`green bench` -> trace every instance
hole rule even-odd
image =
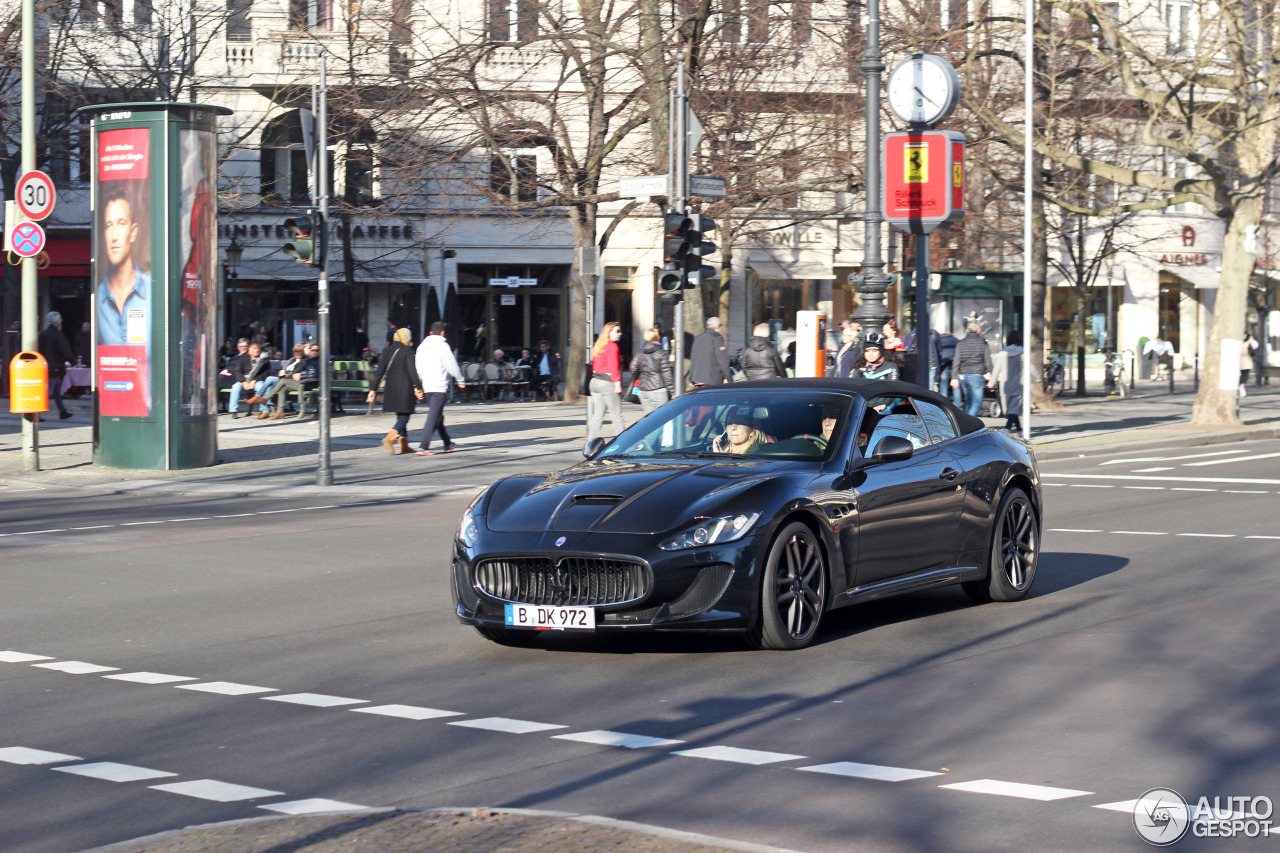
[[[372,388],[371,377],[375,372],[367,361],[333,361],[332,365],[331,394],[358,394],[361,401],[366,401],[369,390],[379,390]],[[306,383],[299,395],[299,418],[305,416],[309,401],[314,404],[314,409],[318,412],[319,381]],[[366,414],[372,414],[376,400],[367,404]],[[227,402],[229,402],[230,388],[221,388],[218,393],[227,395]]]

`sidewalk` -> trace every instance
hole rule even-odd
[[[366,812],[283,818],[269,817],[194,827],[97,848],[87,853],[329,853],[491,853],[597,853],[601,851],[625,851],[637,853],[725,853],[730,850],[751,853],[793,853],[782,849],[606,818],[558,812],[517,809],[392,809]]]
[[[585,428],[585,405],[502,402],[457,404],[446,407],[447,426],[460,451],[435,457],[387,456],[379,442],[391,425],[391,415],[362,415],[363,406],[331,418],[331,464],[334,486],[316,486],[319,425],[315,419],[274,421],[220,416],[218,464],[207,468],[178,471],[143,471],[100,468],[92,464],[90,400],[69,401],[74,418],[41,422],[40,472],[22,473],[20,416],[0,412],[0,485],[59,486],[109,492],[234,496],[404,498],[473,493],[500,477],[524,472],[560,470],[579,461]],[[1241,406],[1244,427],[1209,429],[1189,425],[1195,397],[1190,376],[1170,395],[1167,382],[1139,382],[1133,395],[1124,397],[1061,397],[1057,409],[1032,412],[1032,441],[1041,462],[1084,455],[1173,445],[1193,446],[1280,437],[1280,385],[1251,387]],[[629,423],[641,416],[639,405],[625,405],[624,414]],[[424,417],[420,413],[411,422],[415,447]],[[1003,426],[1003,419],[991,419],[988,425]]]

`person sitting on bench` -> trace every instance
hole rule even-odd
[[[271,419],[279,419],[285,417],[284,406],[289,391],[294,391],[297,397],[299,416],[302,411],[302,392],[307,389],[308,383],[314,384],[318,378],[318,366],[319,346],[313,344],[309,348],[301,343],[294,346],[293,357],[279,372],[279,381],[269,394],[267,399],[275,398]]]

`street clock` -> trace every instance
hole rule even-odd
[[[951,115],[958,103],[960,88],[958,76],[952,65],[941,57],[917,53],[896,66],[888,77],[887,88],[887,101],[894,114],[903,122],[915,126],[934,126]]]

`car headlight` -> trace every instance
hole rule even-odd
[[[478,539],[479,532],[474,513],[476,505],[482,495],[474,500],[464,512],[459,524],[456,535],[459,540],[467,547],[474,547]]]
[[[659,544],[661,550],[677,550],[728,543],[739,539],[746,535],[760,516],[759,512],[753,513],[735,513],[705,520],[690,528]]]

